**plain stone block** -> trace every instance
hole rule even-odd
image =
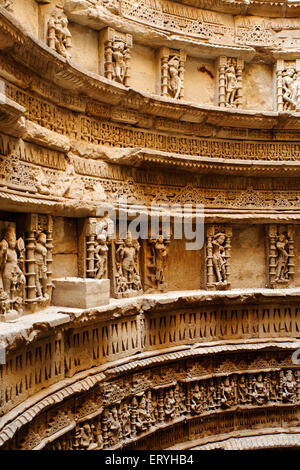
[[[53,305],[65,307],[81,308],[86,309],[109,304],[110,294],[110,283],[109,279],[95,280],[97,279],[67,278],[62,278],[58,279],[54,279],[53,282],[54,286],[52,300]]]

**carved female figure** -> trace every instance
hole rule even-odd
[[[18,255],[16,249],[17,245],[15,229],[11,224],[7,228],[3,239],[0,243],[0,258],[1,286],[7,294],[11,301],[14,301],[16,297],[24,297],[25,276],[19,266],[18,261]]]
[[[37,240],[35,244],[34,256],[35,260],[35,277],[36,291],[37,297],[47,297],[47,254],[48,252],[46,244],[47,242],[47,237],[44,232],[40,232],[37,237]]]
[[[167,247],[164,241],[163,235],[159,235],[158,239],[156,240],[154,244],[155,256],[155,278],[158,284],[158,287],[163,288],[165,287],[165,273],[168,253],[167,251]]]
[[[226,272],[225,265],[226,267],[225,249],[223,245],[226,238],[225,234],[221,233],[217,233],[214,237],[212,242],[213,258],[213,264],[215,272],[217,278],[217,282],[222,283],[226,283]]]
[[[120,41],[115,41],[113,45],[113,50],[112,54],[114,61],[114,78],[117,82],[121,83],[125,82],[124,81],[126,70],[126,66],[125,55],[126,53],[125,46],[124,42]]]
[[[289,67],[285,72],[282,79],[283,99],[285,103],[284,108],[285,110],[297,108],[298,81],[298,76],[294,68]]]
[[[233,104],[235,104],[238,87],[238,83],[236,75],[235,68],[232,64],[231,66],[227,67],[226,71],[225,72],[225,82],[226,96],[225,98],[226,106],[230,107],[235,105]]]
[[[171,96],[175,99],[179,99],[180,94],[182,87],[183,86],[182,81],[179,75],[179,60],[177,56],[174,56],[169,59],[168,63],[169,83],[169,91]]]
[[[108,248],[106,242],[106,236],[103,234],[101,234],[97,236],[97,241],[98,243],[95,249],[95,275],[96,279],[101,279],[107,276],[107,256]]]
[[[137,409],[136,416],[136,426],[137,428],[140,432],[146,430],[150,425],[152,420],[147,406],[147,402],[145,396],[143,395],[141,399],[140,403]]]
[[[278,237],[276,244],[276,246],[278,254],[276,270],[276,277],[275,281],[283,280],[287,280],[288,270],[288,260],[289,254],[287,250],[289,243],[289,241],[285,233],[281,233]]]

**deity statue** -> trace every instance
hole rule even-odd
[[[138,255],[140,247],[137,240],[133,241],[132,237],[129,231],[126,239],[121,241],[119,246],[116,252],[116,257],[118,268],[117,279],[117,283],[121,292],[125,292],[129,290],[137,291],[141,290],[141,283],[140,276],[138,270]]]
[[[216,407],[216,393],[217,391],[214,382],[215,381],[211,378],[208,385],[207,392],[207,404],[209,409],[215,409]]]
[[[119,440],[120,435],[121,431],[121,425],[119,421],[118,414],[116,406],[113,406],[110,412],[109,411],[108,422],[108,440],[110,444],[111,445],[112,445],[116,444]]]
[[[20,266],[20,265],[24,264],[24,244],[23,239],[19,238],[17,242],[15,228],[13,225],[8,225],[5,231],[4,237],[0,243],[0,291],[5,312],[7,312],[9,302],[9,310],[14,309],[20,313],[22,313],[22,306],[25,295],[25,277]]]
[[[127,69],[126,58],[126,46],[124,42],[119,40],[115,40],[113,44],[112,49],[113,49],[112,54],[113,60],[114,74],[113,76],[115,81],[116,81],[123,84],[124,82],[125,77]]]
[[[47,237],[44,232],[40,232],[37,236],[37,240],[35,242],[34,256],[35,260],[35,276],[36,294],[38,298],[48,298],[47,289],[47,256],[48,252],[47,245]]]
[[[225,99],[225,103],[227,107],[235,107],[237,98],[238,84],[235,67],[231,65],[226,68],[225,73],[225,92],[226,90]]]
[[[204,408],[205,396],[205,392],[203,384],[200,385],[200,389],[198,383],[197,383],[193,386],[191,396],[191,411],[195,414],[201,414]]]
[[[71,39],[71,35],[69,30],[67,26],[68,25],[68,21],[66,17],[62,11],[56,9],[49,18],[48,23],[48,45],[58,53],[65,57],[65,58],[70,59],[70,51],[72,46]]]
[[[225,377],[224,381],[225,382],[221,384],[221,405],[225,407],[230,407],[234,406],[235,402],[235,389],[233,383],[231,382],[230,381],[229,377]]]
[[[294,68],[290,67],[284,71],[282,79],[282,87],[283,95],[282,95],[284,103],[284,110],[289,110],[297,108],[298,102],[299,77],[297,73]]]
[[[285,233],[281,233],[277,238],[276,245],[277,252],[278,254],[277,259],[276,272],[276,276],[275,281],[286,280],[287,280],[288,276],[288,262],[289,254],[287,250],[288,250],[289,242],[287,235]]]
[[[183,84],[179,74],[179,58],[176,56],[172,56],[169,58],[168,65],[168,88],[170,96],[175,99],[179,99],[180,98],[180,94],[183,87]]]
[[[166,420],[170,420],[174,418],[175,417],[176,407],[176,401],[174,397],[174,393],[172,389],[168,390],[170,391],[166,391],[166,394],[164,402],[164,409]]]
[[[127,403],[124,403],[122,409],[121,418],[122,426],[122,430],[123,438],[125,439],[129,439],[131,435],[131,415],[129,407]]]
[[[270,374],[269,381],[269,387],[270,397],[270,401],[275,402],[277,402],[279,395],[279,383],[278,378],[276,372],[274,372]]]
[[[226,283],[226,264],[225,249],[224,244],[226,237],[224,233],[217,233],[214,237],[212,242],[213,260],[212,258],[214,270],[217,278],[217,283]]]
[[[141,399],[138,407],[136,413],[136,427],[139,432],[145,431],[150,426],[152,422],[151,415],[148,408],[148,403],[144,394]]]
[[[98,279],[102,279],[106,277],[107,277],[107,255],[108,249],[106,241],[106,237],[105,235],[101,233],[101,234],[97,235],[97,244],[95,250],[95,278]]]
[[[245,376],[243,375],[239,377],[237,385],[238,401],[240,404],[244,404],[248,403],[249,399],[249,394],[248,385],[245,379]]]
[[[35,175],[35,185],[39,193],[45,195],[49,195],[51,191],[50,188],[50,182],[49,180],[42,169],[40,167],[38,171]]]
[[[266,386],[265,382],[264,382],[262,374],[259,374],[257,378],[254,382],[252,396],[254,400],[257,404],[261,405],[269,401],[269,393]]]
[[[283,401],[292,403],[296,401],[297,399],[297,383],[291,370],[288,370],[283,378],[282,385],[282,395]]]

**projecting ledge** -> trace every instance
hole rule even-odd
[[[54,289],[52,303],[56,306],[78,308],[86,309],[109,304],[110,298],[110,283],[109,279],[92,279],[74,278],[71,277],[67,278],[53,279]]]

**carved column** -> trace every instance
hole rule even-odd
[[[170,53],[169,48],[163,47],[162,47],[159,52],[160,68],[160,94],[163,96],[167,97],[168,95],[168,61]]]
[[[269,226],[269,280],[271,284],[274,283],[276,275],[276,256],[277,258],[276,251],[276,246],[275,246],[277,234],[277,226],[273,224]]]
[[[25,260],[27,285],[26,287],[27,295],[26,297],[28,301],[33,301],[36,297],[35,271],[35,255],[34,257],[36,239],[35,238],[35,232],[38,226],[38,214],[29,214],[26,219],[25,234],[25,242],[26,258]]]
[[[213,288],[214,286],[213,260],[212,243],[212,242],[214,234],[214,226],[209,226],[207,229],[207,237],[206,252],[207,250],[206,258],[207,278],[207,288]]]
[[[280,59],[281,60],[277,60],[276,67],[276,78],[277,98],[277,108],[278,112],[282,112],[283,110],[283,99],[282,80],[282,73],[284,69],[284,60]]]
[[[179,56],[179,77],[183,85],[181,88],[179,96],[179,99],[183,99],[184,95],[184,77],[185,67],[186,57],[186,53],[182,51],[180,51]]]
[[[236,69],[237,71],[237,82],[238,86],[237,93],[237,108],[241,108],[242,106],[242,98],[243,94],[242,81],[242,76],[244,65],[244,60],[242,59],[237,59]]]
[[[221,107],[225,107],[225,70],[227,63],[227,57],[223,56],[222,56],[218,58],[218,82],[219,87],[218,92],[218,105]]]
[[[53,250],[53,221],[52,216],[48,216],[48,221],[46,233],[47,237],[46,245],[47,247],[47,293],[49,297],[50,300],[51,298],[53,285],[52,282],[52,266],[53,258],[52,254]]]

